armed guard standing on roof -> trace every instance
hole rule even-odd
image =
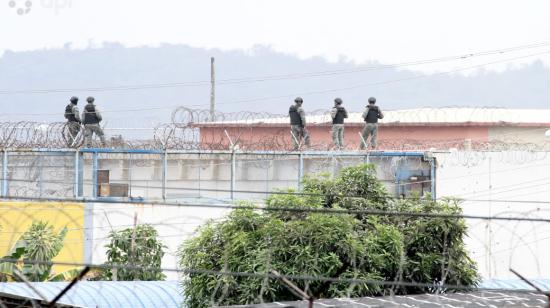
[[[348,118],[348,114],[346,110],[342,105],[343,102],[341,98],[337,98],[334,100],[335,104],[331,111],[332,123],[333,123],[332,130],[332,136],[334,144],[337,149],[344,149],[344,118]]]
[[[102,129],[99,123],[102,121],[102,117],[98,109],[94,103],[95,99],[92,97],[88,97],[87,100],[88,104],[84,108],[82,116],[85,129],[85,143],[88,148],[92,147],[92,138],[94,133],[100,138],[102,146],[105,147],[106,145],[104,134]]]
[[[302,108],[303,100],[301,97],[298,97],[294,100],[295,104],[290,106],[289,110],[289,114],[291,127],[291,136],[294,146],[294,150],[298,150],[303,139],[306,146],[310,146],[309,134],[305,128],[306,124],[306,118],[304,109]]]
[[[361,145],[361,149],[365,149],[369,135],[371,136],[370,144],[373,150],[377,148],[378,124],[378,119],[382,119],[384,116],[382,112],[379,107],[375,105],[377,99],[371,96],[368,101],[369,103],[366,108],[362,116],[366,123],[362,136]]]
[[[75,145],[75,141],[80,131],[81,125],[81,119],[77,105],[78,101],[77,97],[74,96],[70,98],[70,103],[66,106],[64,115],[67,120],[67,126],[69,135],[67,139],[67,147],[71,147]]]

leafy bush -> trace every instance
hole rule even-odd
[[[19,281],[19,277],[15,273],[16,270],[25,276],[27,280],[36,282],[47,281],[65,281],[70,280],[78,274],[81,269],[77,268],[56,274],[52,270],[52,265],[47,263],[52,261],[60,252],[63,247],[63,243],[67,233],[67,229],[63,228],[59,233],[55,233],[53,227],[46,222],[38,221],[32,223],[28,230],[22,235],[10,250],[8,254],[1,259],[13,260],[17,260],[21,262],[6,262],[0,263],[0,281]]]
[[[407,294],[446,290],[441,285],[475,286],[479,279],[475,263],[469,257],[463,243],[466,227],[464,220],[453,217],[408,217],[404,215],[375,215],[308,212],[307,209],[339,209],[446,214],[457,215],[462,213],[458,203],[452,200],[436,201],[418,198],[403,200],[392,199],[382,184],[376,179],[373,166],[365,164],[344,169],[335,180],[325,176],[306,178],[303,183],[304,194],[275,194],[266,199],[267,210],[261,211],[245,208],[233,210],[224,221],[208,223],[199,229],[197,236],[183,243],[179,250],[179,267],[187,269],[265,274],[275,270],[284,275],[342,278],[354,278],[353,283],[343,281],[331,282],[316,280],[294,279],[294,283],[317,298],[370,296],[390,293]],[[184,276],[181,284],[188,307],[203,307],[290,300],[296,300],[295,296],[277,279],[254,276],[238,276],[193,272]],[[419,285],[401,284],[397,282],[420,283]],[[283,210],[286,208],[301,209],[305,211]]]
[[[131,281],[135,280],[146,281],[154,281],[163,280],[166,278],[161,269],[161,260],[165,253],[163,249],[167,248],[158,240],[158,233],[152,226],[146,225],[139,225],[134,228],[129,228],[118,231],[114,231],[110,233],[110,243],[106,245],[107,251],[107,260],[106,266],[113,265],[128,265],[129,268],[124,268],[108,269],[99,274],[101,280],[114,280],[116,275],[116,280],[125,281]],[[137,269],[140,267],[148,268],[147,270]]]

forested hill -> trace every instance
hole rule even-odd
[[[376,96],[384,109],[394,109],[427,106],[487,106],[541,108],[550,108],[550,69],[537,62],[525,67],[511,69],[501,73],[481,70],[473,74],[436,74],[428,76],[409,70],[415,67],[370,69],[381,64],[375,62],[359,65],[343,59],[337,63],[330,63],[322,58],[300,59],[291,55],[279,53],[265,47],[258,47],[249,51],[229,51],[200,49],[181,45],[165,45],[157,47],[126,48],[118,44],[106,44],[102,48],[79,50],[69,48],[20,52],[5,52],[0,59],[0,103],[2,107],[2,121],[13,120],[62,121],[63,108],[71,95],[79,96],[82,103],[87,95],[95,95],[97,104],[104,110],[106,118],[127,123],[143,123],[169,121],[171,110],[178,105],[208,108],[210,96],[210,56],[216,57],[217,99],[220,111],[264,111],[276,113],[285,113],[294,95],[304,96],[306,110],[330,108],[334,97],[341,97],[349,110],[361,110],[369,96]],[[67,91],[59,90],[83,88],[89,90]],[[49,90],[31,93],[28,90]]]

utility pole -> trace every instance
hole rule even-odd
[[[213,123],[215,120],[215,68],[214,66],[215,62],[215,58],[211,56],[211,86],[210,105],[210,119]]]

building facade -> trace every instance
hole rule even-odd
[[[546,147],[550,139],[545,136],[545,132],[550,128],[550,109],[541,110],[490,108],[420,108],[416,109],[388,111],[384,112],[385,116],[379,123],[378,141],[380,150],[420,150],[437,149],[441,150],[452,149],[499,149],[503,146],[521,148],[537,148]],[[207,122],[194,125],[199,129],[201,149],[229,149],[232,143],[241,149],[252,150],[292,150],[292,138],[290,132],[288,117],[274,117],[262,119],[235,121]],[[326,114],[307,116],[306,121],[312,144],[311,148],[318,150],[329,150],[333,148],[331,131],[332,127],[330,115]],[[364,123],[360,113],[351,113],[345,124],[345,144],[347,150],[359,150]]]

